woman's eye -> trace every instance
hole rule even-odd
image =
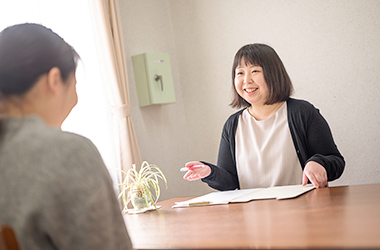
[[[242,75],[242,72],[237,72],[236,75]]]

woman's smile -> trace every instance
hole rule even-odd
[[[249,63],[242,61],[240,65],[236,68],[235,73],[235,87],[238,94],[249,103],[252,105],[260,105],[258,106],[264,105],[268,97],[268,89],[267,84],[265,80],[262,67],[257,65],[253,65]]]
[[[244,91],[249,95],[254,94],[254,92],[259,88],[245,88]]]

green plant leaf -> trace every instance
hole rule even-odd
[[[115,184],[121,186],[121,191],[118,196],[118,199],[122,198],[125,208],[131,202],[131,198],[134,187],[143,190],[143,198],[144,196],[146,206],[149,207],[149,201],[157,210],[156,203],[159,198],[161,192],[159,180],[160,179],[164,181],[167,189],[167,180],[165,176],[158,166],[154,165],[150,165],[148,162],[144,161],[141,165],[139,170],[136,169],[136,165],[133,165],[132,168],[127,171],[120,170],[125,176],[122,183]]]

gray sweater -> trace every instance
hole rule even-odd
[[[132,249],[131,244],[112,185],[108,172],[98,151],[91,141],[83,137],[46,126],[42,119],[36,116],[30,116],[22,118],[16,118],[2,117],[0,125],[0,222],[8,224],[14,228],[22,249]]]

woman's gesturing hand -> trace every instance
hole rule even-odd
[[[182,177],[186,180],[192,181],[207,177],[211,173],[211,169],[209,166],[197,161],[193,161],[185,164],[185,168],[189,169],[188,170],[184,176]]]

